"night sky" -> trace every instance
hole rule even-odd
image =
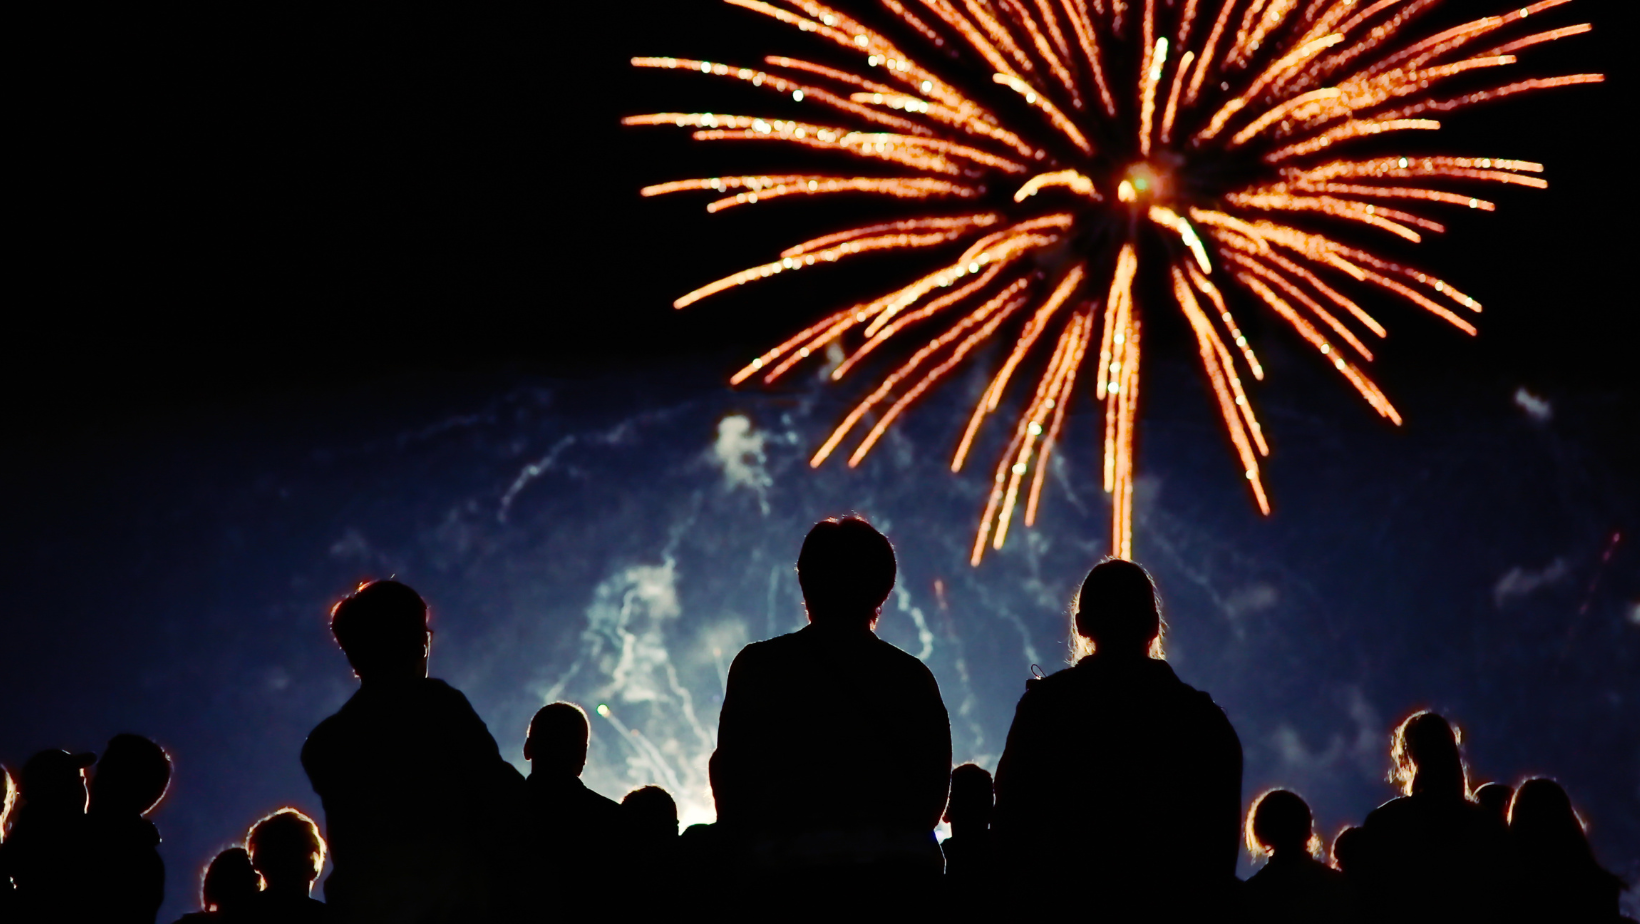
[[[615,721],[597,724],[590,782],[608,794],[659,781],[699,816],[720,659],[801,619],[789,562],[813,518],[856,508],[880,520],[902,551],[902,593],[885,613],[882,634],[930,662],[952,707],[958,758],[994,762],[1029,664],[1063,663],[1065,605],[1107,536],[1090,401],[1057,459],[1042,523],[976,572],[965,563],[982,477],[943,473],[973,380],[957,379],[858,471],[803,464],[855,391],[800,378],[774,391],[727,389],[732,370],[839,301],[875,292],[903,270],[891,260],[750,287],[676,313],[675,296],[847,220],[854,210],[786,202],[706,216],[699,196],[639,200],[638,187],[663,180],[784,167],[772,151],[699,150],[674,129],[621,129],[622,114],[738,107],[748,97],[689,75],[631,71],[627,58],[651,53],[743,62],[816,45],[720,3],[646,4],[288,4],[42,13],[24,32],[31,47],[13,177],[16,225],[2,397],[8,428],[0,761],[13,768],[43,746],[96,750],[117,731],[150,733],[176,755],[174,789],[156,816],[170,873],[165,920],[193,906],[197,868],[263,813],[286,803],[318,811],[295,758],[305,732],[344,700],[353,682],[324,629],[324,609],[357,580],[395,573],[427,594],[435,611],[434,671],[467,691],[512,760],[527,716],[548,696],[608,701]],[[1260,519],[1241,484],[1183,331],[1158,318],[1143,414],[1136,554],[1160,579],[1180,674],[1224,703],[1248,750],[1247,792],[1287,783],[1309,796],[1328,836],[1386,798],[1386,731],[1413,707],[1442,707],[1464,728],[1478,778],[1557,775],[1585,814],[1608,867],[1640,875],[1640,566],[1640,387],[1632,354],[1632,183],[1622,179],[1634,70],[1617,4],[1579,0],[1553,24],[1593,20],[1596,33],[1529,52],[1532,72],[1605,71],[1607,84],[1538,94],[1448,118],[1434,150],[1543,161],[1549,190],[1498,189],[1498,213],[1443,213],[1449,232],[1392,252],[1439,271],[1487,305],[1474,340],[1387,300],[1366,301],[1392,330],[1373,366],[1406,425],[1381,422],[1275,324],[1248,324],[1271,374],[1260,387],[1275,516]],[[1450,1],[1439,16],[1489,13],[1501,4]],[[607,663],[623,639],[649,660]]]

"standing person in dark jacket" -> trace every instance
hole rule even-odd
[[[431,635],[425,602],[414,590],[393,580],[366,584],[334,606],[331,630],[360,681],[360,688],[339,711],[312,731],[302,751],[302,763],[323,805],[334,870],[324,885],[328,905],[341,920],[363,924],[467,924],[507,918],[518,845],[516,815],[524,797],[522,776],[503,759],[487,727],[460,692],[426,674]]]
[[[1492,921],[1508,914],[1510,884],[1504,825],[1491,813],[1471,799],[1457,731],[1440,714],[1420,710],[1407,718],[1392,732],[1393,779],[1401,783],[1405,794],[1371,811],[1363,825],[1362,884],[1371,912],[1406,922]]]
[[[538,912],[545,918],[560,913],[573,917],[593,912],[599,902],[609,901],[607,888],[612,871],[617,869],[623,829],[620,807],[616,802],[588,788],[580,778],[586,763],[591,729],[585,712],[575,703],[555,702],[540,708],[530,722],[522,754],[531,764],[526,796],[528,849],[536,868],[531,873]]]
[[[797,632],[746,646],[731,665],[720,717],[718,746],[709,766],[720,828],[746,845],[745,857],[755,879],[819,888],[819,899],[842,904],[866,892],[898,903],[917,891],[937,891],[943,861],[933,833],[945,806],[952,754],[948,716],[932,673],[919,660],[875,636],[873,629],[896,578],[895,556],[888,539],[861,518],[821,520],[806,536],[796,565],[810,624]]]
[[[1244,889],[1247,920],[1261,924],[1358,924],[1361,920],[1358,900],[1343,873],[1318,860],[1321,844],[1313,829],[1313,816],[1307,803],[1297,794],[1285,789],[1273,789],[1259,796],[1250,807],[1246,827],[1247,846],[1256,858],[1268,856],[1267,862],[1247,882]]]
[[[95,755],[52,749],[34,754],[23,766],[19,780],[19,800],[8,837],[0,848],[0,863],[15,883],[15,906],[19,921],[65,921],[83,915],[87,879],[86,822],[87,788],[84,770],[95,761]]]
[[[1082,645],[1094,649],[1073,667],[1027,683],[996,772],[995,836],[1011,867],[1011,899],[1019,909],[1098,914],[1112,920],[1217,920],[1233,893],[1240,832],[1241,745],[1226,716],[1207,694],[1182,683],[1160,655],[1162,622],[1154,585],[1148,573],[1132,562],[1110,558],[1092,569],[1081,588],[1074,623]]]
[[[87,889],[85,895],[88,918],[113,924],[153,924],[164,897],[165,870],[157,848],[161,840],[157,827],[145,817],[160,803],[168,787],[172,771],[170,758],[158,744],[140,735],[120,734],[111,739],[96,766],[90,785],[87,815]]]
[[[260,893],[262,883],[260,875],[252,864],[247,850],[242,847],[231,847],[218,853],[208,865],[202,877],[201,888],[201,910],[186,914],[173,924],[238,924],[243,921],[243,915]]]
[[[1535,778],[1524,781],[1513,796],[1508,819],[1509,842],[1515,859],[1511,906],[1518,922],[1555,921],[1570,924],[1617,924],[1623,881],[1603,868],[1595,858],[1583,826],[1564,789],[1552,779]]]
[[[311,889],[324,864],[326,845],[314,821],[304,813],[294,808],[284,808],[258,821],[247,834],[246,843],[250,860],[265,885],[247,904],[243,920],[252,924],[328,924],[333,920],[326,906],[311,897]]]

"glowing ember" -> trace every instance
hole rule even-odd
[[[1133,460],[1141,365],[1141,307],[1133,297],[1138,274],[1158,278],[1190,325],[1228,433],[1260,511],[1270,512],[1258,462],[1269,450],[1237,368],[1264,375],[1215,278],[1234,282],[1286,322],[1383,416],[1399,424],[1400,416],[1358,365],[1373,358],[1358,329],[1382,338],[1385,329],[1339,287],[1361,284],[1386,290],[1471,334],[1478,303],[1439,279],[1346,244],[1331,229],[1358,225],[1413,242],[1443,226],[1410,209],[1434,204],[1491,210],[1493,203],[1435,186],[1489,182],[1542,188],[1541,165],[1522,161],[1413,154],[1349,158],[1339,146],[1390,133],[1439,129],[1433,115],[1520,92],[1601,81],[1596,73],[1475,86],[1490,69],[1515,64],[1515,51],[1589,30],[1586,24],[1527,33],[1522,22],[1570,0],[1549,0],[1419,37],[1407,28],[1431,0],[1112,0],[918,0],[883,0],[898,33],[939,49],[942,78],[882,33],[813,0],[727,0],[840,46],[848,67],[770,56],[761,69],[674,58],[636,58],[632,64],[736,79],[816,110],[815,122],[698,112],[631,116],[624,123],[692,127],[695,139],[769,141],[844,153],[889,170],[887,176],[773,175],[684,180],[648,187],[645,195],[704,189],[720,194],[709,211],[786,196],[846,193],[897,198],[923,215],[842,231],[789,247],[779,258],[684,294],[677,307],[744,283],[873,251],[963,247],[953,260],[900,288],[826,318],[752,361],[731,379],[773,381],[827,345],[849,343],[854,351],[831,374],[838,379],[884,343],[913,328],[940,327],[851,411],[810,460],[817,467],[878,411],[847,463],[855,467],[903,411],[987,340],[1009,331],[1013,345],[969,419],[951,466],[960,471],[979,428],[1029,354],[1046,354],[1046,363],[997,466],[972,553],[973,563],[1004,542],[1022,490],[1027,526],[1035,520],[1048,461],[1080,373],[1106,405],[1103,486],[1113,497],[1112,553],[1131,557]],[[960,213],[927,213],[935,201],[963,205]],[[1146,245],[1142,267],[1137,235],[1155,235],[1161,246]]]

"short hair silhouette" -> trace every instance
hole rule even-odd
[[[87,793],[84,769],[95,762],[95,755],[88,753],[70,753],[56,748],[35,753],[25,764],[18,780],[20,794],[31,811],[58,812],[85,812]]]
[[[1397,726],[1392,734],[1391,753],[1393,764],[1391,781],[1400,784],[1407,795],[1422,793],[1468,796],[1466,774],[1459,748],[1461,735],[1444,717],[1431,711],[1421,710],[1414,713]]]
[[[1289,790],[1277,788],[1266,791],[1254,800],[1249,810],[1246,823],[1245,836],[1248,849],[1255,857],[1265,855],[1307,853],[1318,856],[1321,842],[1313,833],[1313,820],[1311,809],[1302,797]]]
[[[1359,873],[1367,848],[1368,834],[1361,826],[1347,826],[1341,830],[1334,839],[1331,848],[1332,866],[1348,873],[1353,869]]]
[[[1152,657],[1161,657],[1165,627],[1160,614],[1160,604],[1154,580],[1142,566],[1124,559],[1106,558],[1089,571],[1078,594],[1074,623],[1078,636],[1092,643],[1092,649],[1083,649],[1085,654],[1102,649],[1124,653],[1131,653],[1147,649]]]
[[[418,593],[406,585],[394,580],[382,580],[363,584],[332,607],[330,625],[334,637],[361,679],[384,668],[391,670],[419,661],[426,653],[430,635],[427,604]]]
[[[133,734],[119,734],[111,739],[97,764],[90,786],[92,808],[97,810],[128,811],[144,816],[158,805],[167,791],[172,771],[171,759],[162,747],[148,738]]]
[[[1500,821],[1506,821],[1514,791],[1508,784],[1497,782],[1489,782],[1477,788],[1474,794],[1475,801],[1484,808],[1494,817]]]
[[[948,823],[966,828],[970,826],[982,828],[987,827],[994,807],[994,790],[992,774],[979,765],[972,763],[965,763],[953,769],[951,775],[949,800],[943,819]]]
[[[1509,829],[1516,838],[1533,845],[1546,855],[1592,861],[1593,856],[1582,821],[1577,815],[1564,788],[1552,779],[1534,778],[1525,781],[1514,795],[1508,814]]]
[[[201,905],[205,912],[230,912],[245,905],[261,889],[261,877],[253,866],[247,850],[241,847],[232,847],[219,852],[204,870],[201,882]]]
[[[550,776],[579,776],[585,765],[590,735],[590,725],[585,710],[573,703],[560,701],[541,707],[534,716],[529,726],[524,747],[525,759],[531,761],[533,769]]]
[[[295,808],[283,808],[261,819],[250,828],[245,842],[252,864],[273,890],[282,886],[309,886],[318,877],[325,860],[326,844],[312,818]]]
[[[646,838],[664,839],[677,837],[678,831],[678,811],[675,801],[665,789],[658,786],[648,785],[631,791],[623,797],[620,804],[624,815],[633,831]]]
[[[892,545],[886,537],[860,516],[823,519],[811,529],[803,542],[797,563],[798,577],[811,623],[860,621],[871,622],[893,588],[896,576],[896,562]]]

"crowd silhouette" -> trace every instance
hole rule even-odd
[[[721,920],[940,917],[974,921],[1042,914],[1114,922],[1619,922],[1622,881],[1599,866],[1566,790],[1549,778],[1471,787],[1457,728],[1436,712],[1415,711],[1390,734],[1391,777],[1402,793],[1338,834],[1327,855],[1303,797],[1285,788],[1263,792],[1242,812],[1242,744],[1212,697],[1184,683],[1161,656],[1165,627],[1152,577],[1136,563],[1109,558],[1088,573],[1074,606],[1075,664],[1027,683],[994,776],[972,762],[953,768],[948,716],[932,672],[873,631],[897,575],[890,541],[862,518],[822,520],[805,538],[796,565],[809,622],[802,630],[745,646],[730,667],[709,774],[718,820],[681,831],[674,797],[659,786],[639,787],[615,802],[583,784],[591,727],[579,705],[555,701],[536,712],[521,744],[529,775],[516,771],[464,694],[427,674],[432,635],[423,598],[393,579],[365,584],[333,607],[330,628],[360,683],[352,698],[310,733],[300,758],[324,811],[324,827],[293,807],[274,810],[205,867],[193,924],[456,924],[608,916],[618,889],[623,918],[665,914],[689,899]],[[31,756],[16,777],[0,767],[0,922],[155,922],[165,886],[159,831],[147,817],[166,795],[172,768],[166,750],[146,737],[121,733],[97,756],[52,749]],[[1264,863],[1246,882],[1235,875],[1242,844]],[[311,893],[329,855],[322,902]]]

